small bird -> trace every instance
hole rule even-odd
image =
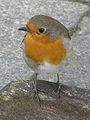
[[[19,28],[19,30],[27,32],[26,33],[22,42],[24,44],[24,48],[23,50],[24,54],[24,58],[29,67],[33,70],[35,74],[32,76],[34,76],[33,78],[35,82],[34,81],[35,89],[35,96],[36,94],[39,99],[38,93],[37,84],[37,75],[41,73],[43,74],[46,73],[53,74],[57,74],[57,79],[58,87],[59,89],[59,76],[58,72],[63,69],[61,68],[64,66],[68,63],[68,53],[70,53],[71,52],[67,49],[71,46],[66,47],[68,46],[66,45],[70,42],[69,41],[71,38],[68,30],[65,26],[55,19],[51,17],[43,15],[35,15],[37,16],[33,16],[26,25],[27,26]],[[65,40],[63,39],[66,38]]]

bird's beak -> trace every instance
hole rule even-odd
[[[25,27],[20,27],[22,28],[17,29],[21,31],[31,32],[31,30]]]

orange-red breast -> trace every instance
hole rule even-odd
[[[65,26],[55,19],[51,17],[42,15],[39,15],[32,17],[26,25],[27,26],[19,28],[19,30],[26,31],[26,34],[22,42],[24,43],[24,56],[25,60],[28,65],[36,74],[41,73],[54,73],[58,74],[59,70],[61,70],[63,65],[65,65],[67,61],[68,49],[65,44],[69,41],[70,37],[68,29]],[[64,37],[67,38],[64,42]]]

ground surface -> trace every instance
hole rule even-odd
[[[57,92],[52,91],[55,90],[56,86],[56,84],[50,82],[42,81],[38,81],[38,89],[43,92],[39,92],[39,94],[41,101],[41,107],[38,103],[37,99],[33,98],[34,93],[33,90],[33,86],[32,81],[15,81],[17,82],[13,82],[6,86],[5,88],[0,91],[0,120],[90,120],[90,91],[85,90],[76,88],[71,88],[64,85],[63,87],[62,85],[62,91],[63,89],[65,93],[61,94],[59,99],[58,96]]]
[[[75,54],[73,59],[71,63],[68,67],[68,68],[62,71],[60,71],[61,81],[63,83],[72,86],[76,85],[76,86],[88,89],[90,89],[90,9],[89,11],[90,5],[90,0],[67,0],[69,1],[63,0],[65,1],[57,0],[47,0],[49,1],[43,0],[37,0],[26,0],[28,1],[22,0],[0,0],[0,89],[9,83],[10,81],[15,80],[25,80],[29,79],[32,73],[32,72],[27,66],[23,59],[22,54],[22,49],[20,48],[20,44],[23,38],[24,34],[18,31],[18,28],[22,26],[33,16],[38,14],[42,14],[49,15],[56,18],[57,19],[63,23],[70,31],[72,27],[73,27],[76,32],[75,34],[72,30],[72,34],[73,32],[72,40],[76,41],[80,41],[77,47],[75,47]],[[40,78],[49,80],[54,81],[56,76],[54,75],[47,75],[43,74]],[[80,29],[79,30],[77,29],[76,31],[75,27],[78,25]]]

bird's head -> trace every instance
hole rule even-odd
[[[58,38],[63,36],[64,34],[64,36],[69,38],[70,39],[69,33],[66,27],[59,22],[55,19],[51,17],[42,15],[38,15],[33,17],[32,17],[26,25],[27,26],[19,28],[19,30],[26,31],[28,35],[32,36],[34,40],[35,39],[37,41],[48,43],[49,42],[53,42],[58,39]]]

